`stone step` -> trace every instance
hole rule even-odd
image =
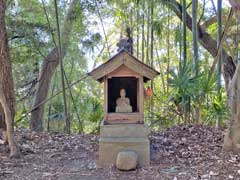
[[[99,165],[102,166],[108,166],[113,165],[115,164],[118,153],[122,151],[134,151],[138,155],[139,161],[139,166],[141,167],[145,166],[149,166],[150,160],[150,143],[148,138],[147,137],[143,138],[122,138],[106,137],[108,138],[101,137],[99,140]]]
[[[100,130],[100,137],[116,137],[123,138],[127,137],[130,138],[144,138],[148,136],[149,132],[149,131],[146,125],[144,124],[116,124],[112,125],[101,125]]]

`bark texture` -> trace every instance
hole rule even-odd
[[[4,112],[5,116],[6,128],[7,131],[6,132],[8,142],[10,149],[10,157],[18,157],[20,155],[19,152],[18,148],[15,142],[14,137],[12,125],[12,112],[9,106],[5,94],[4,96],[3,87],[1,83],[0,88],[0,102],[2,105]]]
[[[229,90],[230,88],[230,92],[231,96],[229,98],[229,106],[231,110],[231,117],[229,126],[224,138],[224,143],[223,148],[226,150],[235,150],[239,151],[240,149],[240,133],[239,129],[240,119],[240,66],[238,63],[236,71],[233,78]]]
[[[2,121],[0,124],[3,125],[4,130],[7,130],[7,137],[11,152],[11,156],[14,156],[18,154],[18,152],[16,144],[14,141],[13,132],[13,123],[15,111],[15,101],[14,86],[12,73],[12,69],[10,59],[9,51],[7,34],[5,24],[5,16],[6,4],[6,0],[0,0],[0,104],[2,107],[1,112],[4,111],[4,115],[2,119],[3,121],[4,119],[6,124],[5,125]]]
[[[7,142],[6,126],[5,120],[5,116],[3,108],[1,104],[0,105],[0,131],[2,134],[2,138],[5,145]]]
[[[44,61],[41,68],[41,72],[39,76],[38,82],[38,86],[36,91],[34,103],[34,107],[37,107],[37,108],[33,110],[31,114],[30,125],[30,129],[34,131],[42,131],[43,129],[43,125],[42,120],[44,112],[44,105],[40,105],[38,108],[37,106],[43,101],[47,98],[48,92],[50,87],[51,79],[54,74],[58,64],[59,64],[58,52],[57,48],[54,48],[48,55]]]
[[[60,61],[58,54],[58,47],[55,47],[47,56],[43,61],[40,74],[38,80],[38,85],[35,96],[33,108],[35,108],[33,112],[32,110],[30,121],[30,129],[34,131],[43,131],[43,122],[44,108],[44,104],[43,104],[39,106],[39,104],[45,100],[47,98],[50,87],[51,81],[57,67]],[[62,58],[64,58],[69,42],[69,38],[74,20],[76,20],[77,14],[77,9],[78,4],[78,0],[73,0],[70,5],[68,12],[65,19],[64,24],[63,30],[61,35],[62,39]]]
[[[6,0],[0,0],[0,82],[2,82],[4,86],[3,87],[3,92],[6,97],[8,105],[11,111],[11,113],[12,119],[13,119],[15,112],[15,100],[14,85],[13,81],[12,70],[9,53],[8,43],[7,38],[7,34],[5,24],[5,18]],[[3,124],[5,123],[0,123]],[[4,128],[5,124],[3,127]]]
[[[231,110],[231,117],[230,121],[229,126],[225,135],[224,140],[223,148],[226,150],[231,150],[238,151],[239,153],[240,147],[240,65],[238,64],[233,78],[231,84],[229,88],[229,106]],[[234,0],[229,0],[230,3],[237,16],[240,23],[240,1]]]

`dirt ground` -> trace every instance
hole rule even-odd
[[[16,134],[23,156],[19,159],[10,159],[7,157],[9,149],[4,145],[0,145],[0,179],[3,180],[91,180],[112,180],[116,179],[121,180],[133,180],[137,179],[142,180],[197,180],[225,180],[229,179],[240,180],[240,156],[234,153],[222,151],[223,131],[204,126],[187,126],[183,125],[168,129],[162,132],[151,133],[150,137],[151,143],[151,165],[147,168],[139,168],[133,171],[125,172],[117,170],[114,166],[107,168],[97,168],[98,146],[98,135],[73,135],[59,134],[35,133],[25,130],[18,130]]]

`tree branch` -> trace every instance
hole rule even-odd
[[[217,16],[215,15],[211,17],[207,20],[201,24],[201,28],[203,29],[207,29],[210,25],[214,24],[217,20]]]
[[[198,36],[198,38],[201,45],[214,57],[217,55],[218,49],[216,40],[212,38],[210,34],[203,29],[202,29],[200,25],[198,25],[199,38]],[[231,56],[227,54],[227,53],[223,48],[222,51],[222,56],[223,58],[222,69],[225,81],[226,87],[228,87],[229,83],[231,80],[234,74],[236,67]],[[182,6],[175,0],[161,0],[164,2],[172,9],[179,18],[181,21],[182,19]],[[192,20],[191,16],[187,13],[186,22],[188,29],[192,31]]]

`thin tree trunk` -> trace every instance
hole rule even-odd
[[[179,64],[178,69],[179,67],[179,70],[182,65],[182,37],[181,40],[179,42]],[[182,25],[180,22],[179,29],[182,29]]]
[[[167,14],[168,12],[167,21],[167,32],[168,30],[167,35],[167,92],[169,92],[169,85],[168,81],[169,77],[170,65],[170,16],[169,12],[170,14],[170,10],[168,7],[168,11]]]
[[[239,22],[237,19],[237,39],[236,37],[237,41],[236,50],[237,48],[236,52],[237,50],[236,55],[236,60],[239,65],[240,63],[240,49],[239,45],[240,41],[240,36],[239,38],[240,34],[240,26],[238,22]]]
[[[193,45],[193,52],[192,67],[193,65],[192,73],[193,75],[197,75],[198,73],[198,42],[197,38],[198,36],[197,19],[198,2],[198,0],[194,0],[193,2],[192,0],[192,29]]]
[[[139,0],[137,0],[137,21],[136,19],[137,23],[136,22],[137,29],[137,58],[139,58]]]
[[[187,25],[186,22],[187,24],[186,19],[187,21],[186,17],[187,13],[186,15],[186,0],[182,0],[182,14],[183,30],[183,36],[182,34],[183,42],[182,40],[183,46],[183,65],[185,65],[187,60],[187,48],[186,33],[186,29]]]
[[[142,62],[144,62],[144,53],[145,55],[144,51],[145,47],[144,49],[145,45],[144,46],[145,42],[144,44],[145,41],[145,35],[143,34],[145,34],[144,30],[145,30],[144,26],[145,24],[145,20],[144,16],[145,18],[144,12],[145,14],[145,1],[143,1],[142,4],[142,10],[143,8],[142,13],[143,13],[142,16]]]
[[[228,93],[229,94],[228,90],[229,84],[231,81],[233,77],[236,67],[231,56],[227,54],[227,53],[223,48],[222,51],[222,72],[224,77],[226,90]],[[198,25],[198,33],[199,31],[198,38],[199,42],[214,58],[216,55],[218,50],[217,46],[217,42],[203,29],[202,29],[200,25]],[[162,0],[167,3],[169,3],[168,4],[179,18],[180,19],[182,19],[182,6],[178,2],[174,0],[170,1],[166,0]],[[191,18],[188,13],[186,16],[186,24],[189,29],[192,30],[192,18]]]
[[[198,0],[194,0],[193,2],[192,0],[192,28],[193,46],[193,50],[192,67],[192,75],[197,77],[199,69],[198,62],[198,35],[197,20],[198,2]],[[193,106],[193,120],[198,124],[200,120],[200,109],[199,105],[195,105],[197,106]]]
[[[47,56],[43,61],[38,81],[38,85],[35,96],[34,103],[33,107],[35,107],[42,102],[47,98],[50,85],[53,76],[58,65],[60,61],[58,54],[58,47],[55,47]],[[73,0],[68,10],[64,23],[62,34],[61,36],[63,41],[62,44],[62,59],[65,56],[67,47],[68,47],[72,25],[75,19],[77,18],[72,18],[77,15],[76,14],[76,9],[75,9],[78,3],[78,0]],[[42,131],[43,129],[43,122],[44,108],[44,104],[43,104],[37,108],[33,111],[32,110],[30,121],[30,129],[36,131]]]
[[[10,156],[18,156],[19,152],[16,144],[14,140],[13,131],[13,123],[15,111],[15,102],[14,85],[12,73],[12,69],[10,59],[7,34],[6,30],[5,21],[6,0],[0,0],[0,105],[2,106],[4,113],[4,117],[6,125],[7,139],[9,144],[10,150]]]
[[[185,66],[187,63],[187,47],[186,34],[187,36],[186,32],[187,28],[186,21],[186,0],[182,0],[182,18],[183,26],[182,33],[183,53],[183,61],[182,65]],[[187,107],[187,98],[185,95],[182,100],[183,104],[183,108],[184,114],[185,123],[189,122],[189,117]]]
[[[104,35],[107,48],[108,52],[108,53],[109,59],[111,55],[110,54],[110,49],[108,41],[108,39],[105,29],[101,14],[99,8],[97,0],[95,0],[95,4],[97,8],[97,11],[101,24]]]
[[[222,0],[218,0],[217,3],[218,3],[217,6],[217,20],[218,24],[217,41],[217,46],[219,47],[221,42],[222,34]],[[222,58],[222,54],[221,51],[219,56],[218,56],[217,73],[217,88],[218,98],[220,102],[221,100],[221,64]],[[219,122],[221,118],[222,117],[217,117],[216,122],[216,128],[219,128]]]
[[[57,0],[54,0],[55,8],[56,22],[57,26],[58,38],[58,46],[59,46],[58,50],[58,54],[60,63],[61,75],[62,88],[63,94],[64,108],[64,112],[65,128],[67,133],[70,134],[71,130],[70,132],[71,126],[69,116],[67,108],[67,103],[65,87],[64,69],[64,68],[62,52],[62,45],[60,29],[59,19],[58,15],[58,11]]]
[[[155,46],[155,50],[157,57],[157,61],[159,66],[161,79],[162,80],[163,92],[166,93],[166,88],[164,76],[163,69],[160,61],[161,61],[156,47]]]
[[[82,131],[84,130],[83,127],[83,122],[80,117],[78,113],[77,106],[77,105],[74,99],[70,86],[70,84],[67,77],[65,71],[64,74],[66,81],[67,85],[70,95],[73,105],[77,118],[80,126],[79,127],[79,134],[84,132]]]
[[[150,38],[151,36],[150,52],[150,57],[151,61],[150,66],[153,67],[153,57],[154,43],[153,45],[154,41],[154,33],[153,24],[154,8],[154,0],[151,0],[151,11],[150,26],[151,34]],[[151,118],[153,118],[154,104],[154,100],[152,95],[151,100],[150,108]],[[154,87],[154,82],[155,81],[151,80],[151,88],[153,91]]]
[[[151,17],[150,12],[150,6],[151,6],[149,1],[147,1],[147,31],[146,46],[146,62],[149,66],[150,65],[149,52],[149,48],[150,34],[150,17],[151,19],[150,15]]]
[[[235,35],[234,36],[234,41],[236,52],[234,56],[233,53],[232,49],[229,48],[229,50],[230,50],[233,57],[235,56],[235,59],[237,60],[235,60],[238,65],[240,63],[239,54],[239,49],[240,37],[239,39],[240,34],[239,23],[237,22],[239,22],[237,18],[236,22],[237,26],[237,30],[235,31],[237,31]]]

